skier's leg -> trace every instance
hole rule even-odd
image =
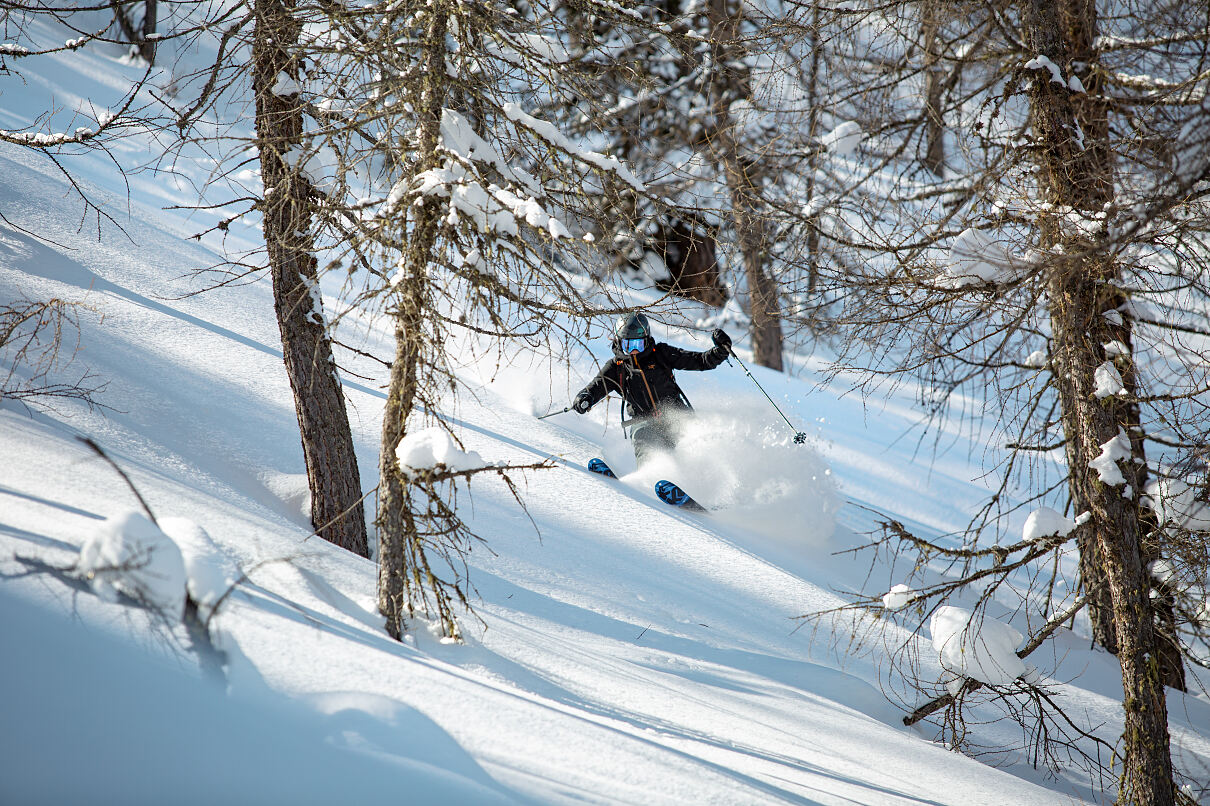
[[[637,465],[641,466],[657,454],[671,452],[675,446],[675,441],[663,424],[658,422],[652,422],[639,427],[631,436]]]

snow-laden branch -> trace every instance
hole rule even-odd
[[[1145,38],[1136,38],[1113,34],[1102,35],[1097,37],[1095,46],[1096,50],[1103,52],[1126,50],[1147,49],[1161,49],[1176,44],[1195,42],[1205,43],[1210,40],[1210,36],[1203,30],[1169,36]]]
[[[148,67],[142,78],[133,85],[123,103],[116,112],[105,110],[96,114],[97,127],[78,127],[72,132],[51,133],[43,132],[0,130],[0,141],[22,146],[46,150],[73,144],[86,144],[98,138],[110,129],[122,127],[128,123],[123,117],[133,104],[140,89],[146,84],[152,69]]]
[[[1124,88],[1143,91],[1147,98],[1165,97],[1166,102],[1187,105],[1202,103],[1207,96],[1206,82],[1210,79],[1210,69],[1182,81],[1173,81],[1152,75],[1127,73],[1122,71],[1113,71],[1106,73],[1111,83]]]
[[[582,161],[586,162],[603,171],[612,172],[638,192],[644,192],[647,188],[622,162],[615,157],[604,155],[575,145],[553,124],[528,114],[517,104],[510,102],[501,107],[503,112],[512,121],[522,125],[544,141]]]

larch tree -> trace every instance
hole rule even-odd
[[[839,33],[823,29],[824,4],[701,2],[671,0],[635,9],[643,23],[614,27],[573,3],[564,4],[577,44],[585,43],[612,57],[583,63],[597,75],[598,98],[580,99],[568,120],[601,129],[615,154],[625,156],[654,193],[635,200],[638,230],[610,229],[611,244],[628,264],[646,272],[655,284],[715,306],[732,297],[723,311],[706,316],[709,322],[741,326],[748,331],[757,362],[781,369],[788,334],[805,340],[831,336],[830,299],[817,292],[816,263],[845,259],[844,234],[825,213],[828,199],[845,192],[845,176],[833,170],[855,147],[854,136],[828,137],[834,129],[851,130],[843,103],[830,104],[830,65]],[[684,280],[686,253],[716,266],[722,283],[716,291],[713,278],[692,270]],[[647,262],[651,254],[662,259],[672,280],[659,278],[660,260]],[[801,227],[804,210],[814,225]]]
[[[587,293],[592,277],[576,266],[593,262],[591,231],[616,214],[621,189],[642,194],[645,186],[616,158],[591,150],[542,115],[564,104],[562,94],[583,96],[589,76],[568,66],[567,34],[559,16],[535,5],[435,2],[383,2],[345,8],[329,4],[311,10],[304,40],[309,68],[301,92],[312,125],[299,149],[298,162],[328,169],[319,214],[331,244],[329,268],[344,266],[349,307],[388,322],[394,338],[382,427],[376,524],[379,550],[378,602],[390,635],[400,639],[412,617],[430,616],[450,638],[460,636],[459,614],[472,605],[466,555],[480,540],[459,514],[454,502],[474,476],[497,474],[520,502],[506,467],[465,458],[415,467],[407,462],[417,441],[436,440],[462,448],[449,413],[461,386],[457,370],[465,352],[500,350],[513,339],[575,340],[587,316],[619,310],[603,291]],[[602,12],[625,19],[626,13],[603,3]]]
[[[733,109],[740,102],[752,104],[750,65],[746,65],[742,50],[744,41],[745,3],[732,0],[709,0],[707,15],[710,27],[707,40],[710,44],[707,88],[711,119],[706,136],[712,156],[721,167],[730,196],[730,210],[749,294],[750,334],[754,359],[759,364],[779,371],[783,369],[783,339],[779,288],[769,269],[774,234],[765,213],[761,189],[768,174],[765,153],[749,151],[740,130],[744,123],[736,119]]]
[[[162,87],[155,97],[160,106],[154,130],[164,151],[154,153],[150,162],[132,169],[172,172],[182,154],[206,153],[216,167],[196,200],[186,200],[178,207],[228,215],[198,236],[226,232],[238,220],[258,222],[264,238],[264,251],[228,256],[227,262],[203,273],[217,286],[232,285],[268,270],[287,377],[293,394],[310,497],[311,521],[317,535],[361,556],[370,556],[360,477],[341,382],[334,359],[330,324],[325,320],[318,257],[326,246],[317,211],[322,206],[323,190],[316,187],[301,156],[306,138],[306,109],[298,87],[309,55],[300,35],[313,8],[301,8],[291,0],[254,1],[220,5],[203,14],[176,14],[176,4],[165,4],[164,31],[141,41],[160,47]],[[184,41],[208,58],[200,63],[180,57]],[[155,4],[148,2],[143,21],[155,18]],[[259,182],[239,178],[241,172],[254,174]],[[247,117],[232,111],[249,109]]]
[[[342,387],[335,364],[319,286],[313,216],[315,190],[303,169],[304,110],[298,85],[305,53],[299,41],[303,21],[292,0],[256,0],[253,7],[254,23],[251,66],[255,108],[256,141],[264,190],[261,205],[262,223],[286,370],[294,397],[311,497],[311,520],[319,536],[362,556],[370,556],[359,473]]]
[[[239,194],[234,200],[224,185],[218,206],[243,206],[238,213],[215,228],[226,231],[233,219],[260,211],[288,379],[294,394],[311,497],[312,521],[319,535],[365,557],[369,553],[359,476],[340,382],[337,375],[319,291],[316,254],[319,250],[312,220],[318,194],[296,157],[303,138],[303,110],[295,83],[306,60],[299,38],[304,16],[291,1],[228,4],[190,15],[194,3],[165,3],[165,32],[156,32],[161,9],[154,0],[82,8],[75,5],[30,7],[9,19],[16,28],[43,15],[80,35],[63,45],[42,51],[14,45],[2,55],[12,60],[102,44],[136,43],[146,64],[118,103],[102,105],[92,126],[74,125],[70,132],[21,131],[0,133],[0,139],[40,149],[71,179],[59,155],[80,148],[102,148],[122,133],[138,130],[166,148],[143,165],[123,164],[125,171],[169,169],[183,147],[213,148],[243,121],[226,119],[219,111],[250,100],[255,107],[253,148],[260,165],[264,193]],[[201,42],[216,45],[211,63],[187,70],[179,62],[152,68],[156,49],[172,46],[177,53]],[[234,152],[219,153],[216,186],[245,164],[248,141],[241,130]],[[85,188],[71,180],[89,209],[101,220],[117,224],[111,215],[90,201]],[[232,281],[265,267],[236,258]],[[141,34],[130,24],[130,10],[142,4]],[[111,35],[112,15],[118,16],[120,36]]]
[[[1206,580],[1205,459],[1210,282],[1206,249],[1208,133],[1204,111],[1210,36],[1203,13],[1165,3],[1129,5],[1110,14],[1097,0],[1019,0],[938,8],[930,2],[838,10],[825,25],[852,30],[848,105],[867,128],[866,165],[853,172],[852,188],[828,211],[846,230],[850,259],[823,276],[845,307],[839,318],[850,339],[839,366],[864,368],[868,382],[913,383],[930,417],[983,419],[987,410],[1004,447],[988,455],[999,489],[972,518],[960,546],[912,534],[890,518],[875,545],[909,553],[922,580],[938,562],[949,564],[949,576],[931,580],[910,600],[920,614],[933,611],[950,596],[973,595],[980,613],[999,591],[1015,590],[1031,632],[1016,654],[1026,656],[1079,615],[1098,644],[1118,657],[1124,692],[1118,792],[1124,803],[1167,804],[1180,800],[1171,759],[1164,687],[1185,688],[1182,660],[1206,664],[1205,624],[1196,613]],[[1074,732],[1052,692],[1023,677],[1006,686],[968,677],[912,711],[909,723],[945,709],[945,726],[961,741],[961,708],[975,690],[1034,703],[1033,736],[1048,736],[1047,718]],[[1034,507],[1034,525],[1049,502],[1069,513],[1050,533],[1005,536],[1007,524]],[[1079,591],[1057,596],[1054,580],[1071,558]],[[857,604],[882,611],[881,593]],[[954,149],[938,147],[938,121]]]

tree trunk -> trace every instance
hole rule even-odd
[[[413,408],[416,394],[418,359],[415,340],[408,336],[415,323],[405,313],[413,307],[406,301],[414,287],[410,283],[423,281],[419,278],[412,278],[401,296],[401,310],[396,313],[396,351],[391,370],[387,401],[384,408],[380,462],[380,481],[376,522],[379,540],[378,608],[386,618],[387,633],[397,640],[402,640],[405,618],[413,616],[408,590],[409,555],[408,542],[414,538],[416,530],[407,480],[400,471],[396,459],[396,449],[406,433],[406,422]]]
[[[744,158],[734,120],[730,112],[731,103],[746,96],[750,82],[735,66],[739,59],[740,24],[743,18],[743,6],[724,0],[710,0],[709,11],[714,47],[711,81],[713,128],[710,134],[710,144],[716,159],[722,166],[731,197],[732,215],[749,291],[751,324],[750,329],[754,359],[759,364],[779,371],[783,369],[783,339],[778,286],[767,270],[769,239],[768,226],[760,212],[760,161]]]
[[[921,7],[922,20],[921,27],[921,37],[924,54],[925,89],[924,96],[925,142],[924,166],[936,177],[943,178],[945,169],[944,123],[941,108],[944,80],[938,47],[939,24],[942,12],[941,0],[925,0]]]
[[[150,64],[154,64],[156,49],[156,42],[149,37],[156,32],[158,9],[157,0],[144,0],[144,13],[141,29],[137,30],[126,10],[126,3],[131,3],[131,0],[110,0],[110,5],[123,35],[129,43],[137,49],[140,56]]]
[[[293,0],[257,0],[252,72],[256,103],[256,127],[264,189],[263,225],[286,370],[293,392],[311,495],[312,522],[321,537],[364,557],[369,554],[359,475],[342,388],[336,370],[319,297],[317,267],[311,230],[311,190],[305,179],[283,161],[283,154],[302,140],[303,116],[297,96],[281,97],[270,92],[282,72],[296,78],[298,70],[292,53],[301,29],[293,14]]]
[[[144,0],[144,15],[142,29],[142,38],[139,46],[141,55],[150,64],[154,64],[156,52],[156,42],[152,37],[156,33],[158,9],[157,0]]]
[[[380,549],[378,607],[387,620],[387,632],[398,641],[403,637],[405,619],[414,613],[408,591],[410,578],[419,586],[426,571],[415,564],[418,536],[407,479],[400,473],[395,451],[407,432],[407,422],[416,402],[425,336],[424,326],[428,269],[443,214],[434,203],[411,207],[413,219],[408,245],[403,258],[403,280],[394,288],[389,313],[394,317],[396,346],[383,422],[380,461],[380,484],[377,519]],[[412,102],[417,111],[419,133],[417,174],[437,165],[441,117],[447,90],[445,71],[447,13],[441,0],[430,0],[423,59],[423,84],[419,102]]]
[[[1118,263],[1098,251],[1099,242],[1064,220],[1062,211],[1074,210],[1094,221],[1112,198],[1113,166],[1108,143],[1108,111],[1095,68],[1096,0],[1022,0],[1022,15],[1029,52],[1045,56],[1066,73],[1078,64],[1086,92],[1077,93],[1052,81],[1049,70],[1040,70],[1031,82],[1031,110],[1042,197],[1059,214],[1043,214],[1041,247],[1052,255],[1048,283],[1054,376],[1059,395],[1068,462],[1069,486],[1076,512],[1089,511],[1093,517],[1080,534],[1082,585],[1093,597],[1093,637],[1118,655],[1122,671],[1125,716],[1120,801],[1133,804],[1172,804],[1175,799],[1165,698],[1152,608],[1143,527],[1149,518],[1138,502],[1147,477],[1134,376],[1128,355],[1118,361],[1125,394],[1096,397],[1096,368],[1111,360],[1102,345],[1115,339],[1131,346],[1131,318],[1117,310],[1126,300],[1120,289]],[[1121,434],[1127,438],[1130,456],[1115,463],[1124,478],[1124,486],[1104,481],[1090,465]]]
[[[670,224],[664,224],[658,235],[657,245],[669,272],[669,282],[656,284],[662,289],[716,307],[725,305],[727,297],[720,278],[714,237],[697,225],[678,220]]]
[[[819,112],[821,105],[819,87],[823,47],[819,34],[822,23],[821,0],[811,0],[811,21],[808,32],[808,45],[811,55],[808,65],[805,91],[807,103],[807,136],[810,141],[817,141],[819,136]],[[815,294],[818,285],[822,258],[820,254],[820,216],[816,211],[808,215],[804,223],[807,233],[807,280],[806,289],[813,311],[811,321],[813,326],[818,317]],[[817,171],[819,163],[819,154],[814,149],[807,159],[805,199],[808,208],[814,208],[817,191]],[[817,325],[811,329],[818,329]]]

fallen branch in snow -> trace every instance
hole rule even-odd
[[[883,516],[879,523],[883,533],[869,544],[843,553],[872,549],[889,551],[896,556],[905,548],[913,555],[917,574],[939,561],[963,566],[953,575],[943,572],[941,578],[917,591],[900,583],[885,594],[859,597],[855,602],[827,611],[835,616],[852,610],[875,614],[914,608],[928,623],[922,637],[928,638],[944,673],[940,681],[944,689],[938,696],[932,683],[913,669],[924,660],[925,651],[914,638],[901,643],[891,662],[913,693],[930,699],[914,707],[905,700],[904,726],[912,726],[933,715],[952,749],[967,746],[969,732],[966,713],[973,707],[980,708],[980,720],[986,719],[985,709],[998,709],[1002,717],[1015,721],[1024,730],[1021,749],[1029,753],[1033,762],[1057,770],[1074,762],[1085,764],[1090,775],[1110,776],[1105,751],[1114,748],[1092,732],[1097,726],[1082,726],[1065,714],[1052,688],[1039,682],[1039,670],[1021,663],[1095,600],[1100,588],[1083,591],[1031,630],[1017,630],[1009,623],[989,616],[984,609],[999,588],[1012,580],[1015,573],[1027,573],[1032,581],[1039,572],[1030,565],[1049,555],[1059,556],[1064,546],[1076,538],[1087,518],[1067,519],[1046,507],[1032,513],[1023,529],[1024,539],[1008,545],[951,547],[913,534],[901,523]],[[978,600],[973,610],[947,603],[974,587]],[[967,700],[967,696],[980,690],[988,693],[976,702]],[[1051,602],[1051,593],[1042,588],[1043,602]],[[855,627],[854,640],[866,641]],[[822,612],[800,618],[818,618]]]
[[[91,449],[112,467],[123,480],[135,496],[150,521],[158,525],[157,521],[148,504],[126,473],[105,452],[92,438],[80,436],[76,438]]]
[[[164,627],[164,635],[170,635],[173,627],[178,621],[184,626],[189,640],[188,649],[197,657],[199,667],[205,677],[226,689],[226,676],[224,670],[226,655],[214,645],[208,628],[209,620],[203,622],[199,617],[197,604],[191,596],[186,595],[184,611],[179,619],[151,602],[125,591],[114,591],[115,603],[147,612]],[[96,594],[92,582],[80,573],[78,562],[65,566],[54,565],[39,558],[15,554],[13,559],[27,569],[19,574],[0,574],[0,579],[10,580],[39,575],[46,575],[71,588],[75,594],[84,593]],[[122,566],[98,569],[114,573],[138,570],[145,561],[137,558]]]
[[[106,591],[116,602],[148,611],[168,626],[180,622],[184,627],[189,640],[189,649],[197,656],[200,669],[206,677],[226,687],[224,668],[226,655],[214,645],[209,629],[209,622],[217,608],[217,603],[211,606],[206,620],[201,619],[199,604],[189,591],[187,583],[183,583],[185,588],[181,593],[183,607],[178,616],[156,601],[151,593],[140,595],[145,590],[137,585],[107,584]],[[94,582],[98,577],[109,578],[137,577],[151,562],[150,549],[144,551],[136,544],[132,554],[116,564],[106,564],[104,549],[91,553],[86,560],[87,545],[76,562],[69,566],[55,566],[36,558],[16,556],[16,560],[30,569],[20,576],[45,573],[79,591],[99,592]],[[159,537],[179,552],[174,539],[161,532],[160,526],[147,502],[129,476],[91,437],[76,437],[110,465],[133,493]],[[89,561],[99,561],[100,565],[88,566]]]

